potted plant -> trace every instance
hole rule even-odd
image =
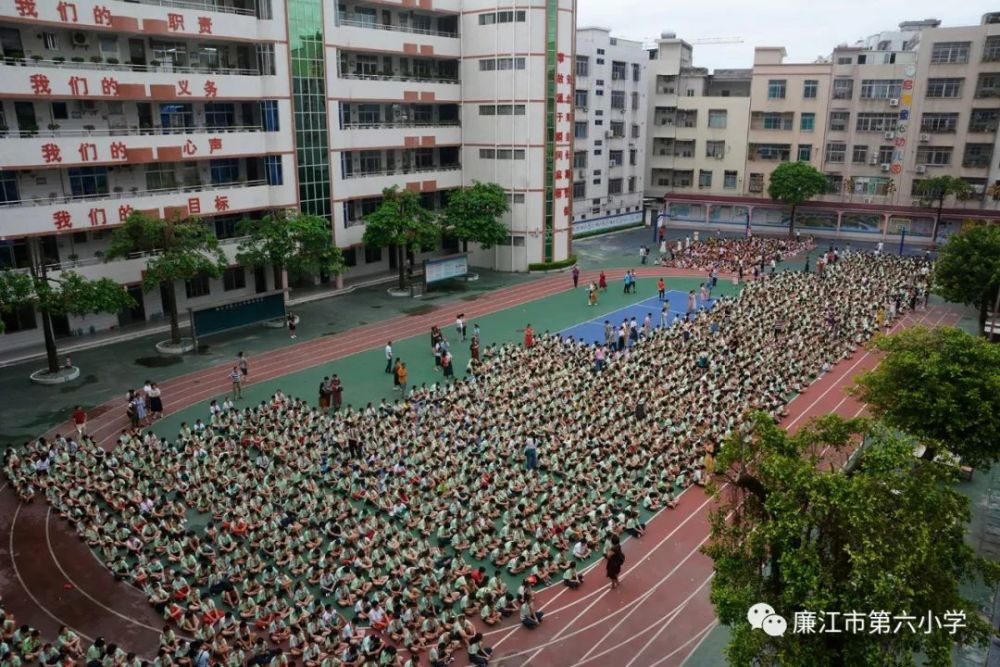
[[[31,56],[31,59],[36,63],[41,62],[39,61],[43,60],[43,56],[41,55],[36,54]]]
[[[90,59],[91,62],[95,64],[99,64],[103,62],[103,58],[99,56],[92,56]]]
[[[106,60],[107,64],[114,65],[118,65],[121,61],[117,58],[111,57]]]
[[[56,56],[52,59],[56,64],[61,64],[65,62],[66,58],[63,56]]]
[[[38,133],[39,129],[37,124],[26,125],[23,129],[23,133],[26,133],[29,137],[33,137]]]
[[[68,259],[75,265],[79,259],[78,255],[74,253],[75,254],[72,254],[68,255]]]
[[[60,128],[60,125],[56,123],[49,123],[47,127],[50,131],[54,132]]]
[[[73,63],[81,63],[86,62],[84,58],[80,56],[74,56],[70,58]]]
[[[149,66],[152,68],[159,68],[160,64],[161,64],[160,61],[154,59],[149,61]]]

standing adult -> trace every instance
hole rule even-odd
[[[287,316],[287,321],[291,339],[295,339],[297,335],[297,328],[299,321],[299,317],[293,313],[289,312]]]
[[[162,391],[156,382],[153,382],[148,393],[151,417],[154,420],[162,418],[163,409],[162,396]]]
[[[459,313],[456,317],[455,324],[457,333],[461,338],[464,343],[466,340],[466,327],[464,317],[464,313]]]
[[[331,399],[333,410],[338,411],[342,407],[343,387],[338,375],[334,374],[331,383]]]
[[[237,356],[237,364],[242,375],[245,382],[248,375],[249,367],[249,363],[247,355],[242,351],[240,351]]]
[[[529,434],[525,440],[524,452],[525,458],[525,466],[528,471],[537,469],[537,443],[533,435]]]
[[[577,265],[574,265],[571,272],[573,281],[574,288],[577,288],[578,286],[580,271]]]
[[[524,347],[531,349],[534,345],[534,332],[529,322],[526,327],[524,331]]]
[[[629,294],[631,290],[630,289],[631,279],[632,281],[632,275],[630,270],[627,270],[624,276],[624,285],[623,294]]]
[[[695,290],[691,289],[688,294],[687,305],[686,318],[690,316],[691,314],[696,312],[697,307],[696,302],[696,297]]]
[[[592,281],[588,288],[588,306],[593,306],[597,305],[598,301],[598,289],[596,284]]]
[[[399,361],[397,367],[396,372],[397,384],[399,388],[401,396],[405,398],[406,394],[408,378],[408,372],[405,363]]]
[[[72,420],[74,423],[78,437],[82,438],[86,435],[87,425],[87,415],[81,405],[76,405],[72,414]]]
[[[598,284],[598,288],[603,291],[606,291],[608,287],[606,274],[603,269],[599,275]]]
[[[325,376],[319,387],[319,408],[322,410],[328,410],[330,406],[332,390],[332,387],[329,376]]]
[[[474,335],[470,347],[470,356],[471,360],[478,362],[480,359],[480,342],[478,336]]]
[[[444,351],[442,358],[442,365],[443,373],[445,378],[454,378],[453,357],[450,352]]]
[[[386,362],[385,371],[383,371],[387,374],[393,372],[393,356],[392,341],[388,340],[384,348],[384,354]]]
[[[234,364],[229,375],[232,387],[232,395],[234,400],[242,398],[242,374],[237,364]]]
[[[663,302],[665,299],[665,281],[663,277],[660,277],[657,282],[657,286],[658,294],[659,301]]]
[[[612,545],[610,551],[605,555],[606,563],[606,575],[611,581],[611,589],[617,588],[619,584],[618,580],[625,558],[620,545],[620,538],[615,534],[611,539]]]
[[[594,358],[595,366],[595,372],[599,373],[603,371],[605,363],[605,358],[606,354],[604,346],[597,345],[595,348]]]

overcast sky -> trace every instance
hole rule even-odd
[[[751,67],[754,46],[784,46],[788,52],[787,62],[811,62],[819,55],[828,55],[838,43],[849,43],[884,30],[895,29],[901,21],[934,18],[942,19],[942,26],[977,25],[985,12],[1000,11],[1000,4],[982,0],[813,0],[578,0],[578,26],[600,26],[610,28],[614,36],[650,42],[664,31],[675,31],[679,37],[688,41],[704,38],[742,37],[742,44],[694,45],[694,65],[711,69]]]

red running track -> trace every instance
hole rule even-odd
[[[709,535],[708,516],[713,503],[699,487],[684,493],[676,510],[666,510],[651,521],[644,539],[626,541],[627,560],[620,589],[608,591],[600,565],[588,574],[586,584],[576,592],[557,585],[538,593],[538,607],[547,612],[546,621],[533,632],[516,625],[487,630],[487,643],[495,646],[496,665],[621,665],[628,667],[680,664],[716,622],[707,595],[712,572],[711,561],[699,551]],[[54,636],[59,625],[67,624],[86,637],[103,636],[141,654],[152,655],[161,621],[137,589],[114,581],[68,524],[51,515],[43,501],[22,507],[9,491],[0,494],[0,530],[7,534],[0,567],[0,586],[5,604],[19,619],[41,629],[46,636]],[[269,380],[368,349],[371,341],[425,334],[432,325],[450,325],[453,303],[444,303],[432,312],[416,317],[403,316],[256,356],[253,379]],[[853,375],[878,363],[873,354],[861,351],[851,360],[841,363],[790,404],[786,425],[793,430],[810,417],[835,411],[851,416],[863,408],[843,392]],[[228,391],[227,362],[218,366],[166,381],[163,386],[168,415]],[[492,292],[490,298],[461,304],[468,317],[477,317],[569,289],[570,279],[565,274]],[[106,448],[127,424],[119,402],[111,402],[91,411],[90,431]],[[954,311],[938,307],[903,319],[901,325],[953,323],[959,318]],[[640,277],[664,276],[663,268],[639,268]],[[703,272],[668,270],[666,276],[704,277]],[[605,271],[609,280],[622,277],[624,269]],[[70,432],[68,421],[47,433]],[[583,273],[582,280],[596,279],[597,271]]]

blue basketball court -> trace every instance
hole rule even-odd
[[[623,320],[635,317],[641,328],[644,318],[649,314],[653,328],[660,326],[662,306],[664,302],[660,301],[657,295],[597,316],[590,320],[572,326],[559,332],[561,336],[581,339],[588,343],[604,343],[604,325],[605,319],[617,328]],[[675,317],[685,318],[687,309],[687,292],[669,289],[664,295],[669,306],[668,322],[673,322]],[[698,302],[698,307],[711,308],[716,299],[710,298],[704,302]],[[600,304],[593,309],[599,311]]]

